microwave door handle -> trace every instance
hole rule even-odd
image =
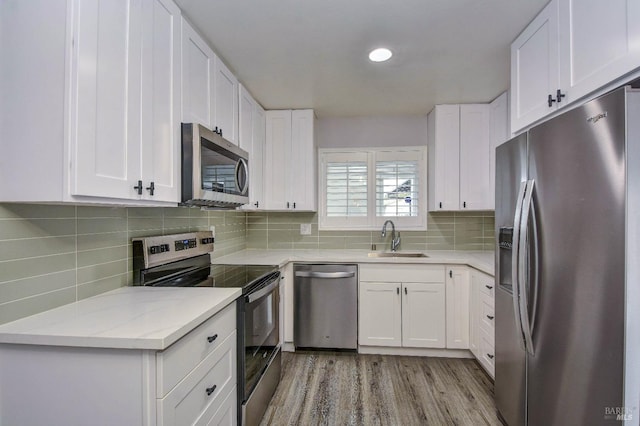
[[[257,291],[246,296],[246,303],[252,303],[257,300],[265,296],[273,291],[279,284],[280,279],[276,279],[270,284]]]
[[[527,183],[526,181],[521,183],[517,198],[515,209],[512,248],[512,293],[514,314],[516,327],[519,337],[519,342],[522,349],[526,350],[523,334],[524,332],[522,327],[520,311],[519,278],[518,268],[519,266],[519,252],[520,230],[522,211],[522,206]]]
[[[237,188],[241,195],[246,195],[248,187],[248,183],[249,179],[247,162],[241,157],[236,164],[235,171],[235,184]],[[242,169],[245,175],[245,180],[241,185],[239,177]]]

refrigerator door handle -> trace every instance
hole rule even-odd
[[[527,247],[529,218],[532,211],[532,201],[534,184],[534,180],[529,180],[526,184],[525,194],[523,202],[522,214],[520,219],[518,244],[519,246],[517,255],[518,261],[518,284],[520,296],[520,320],[522,327],[523,336],[525,341],[525,348],[530,355],[534,356],[535,352],[533,346],[531,324],[529,319],[528,304],[527,277],[525,271],[527,270],[525,264],[527,261]]]
[[[523,201],[527,182],[521,182],[520,188],[518,194],[515,208],[513,237],[512,244],[512,288],[513,304],[516,328],[519,332],[519,342],[522,349],[526,350],[525,342],[523,338],[524,333],[521,320],[520,305],[520,297],[519,293],[520,289],[519,280],[519,264],[520,231],[522,211]]]

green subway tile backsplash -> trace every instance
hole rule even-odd
[[[218,211],[207,211],[196,208],[140,208],[77,206],[60,206],[0,203],[0,324],[130,284],[132,272],[131,238],[205,230],[215,225],[216,237],[214,259],[246,248],[263,249],[368,249],[375,243],[378,250],[388,249],[389,237],[383,239],[378,231],[319,231],[316,213]],[[492,212],[472,213],[474,212],[429,214],[427,231],[401,231],[403,250],[494,250],[494,217]],[[311,235],[300,235],[300,224],[311,223]]]
[[[24,204],[0,204],[0,324],[127,285],[132,281],[130,239],[136,237],[206,230],[212,225],[216,227],[216,241],[214,258],[246,248],[246,213],[233,211],[205,211],[195,208],[141,208],[78,206],[59,206]]]
[[[260,212],[247,213],[246,226],[246,247],[256,249],[370,249],[372,244],[376,244],[378,251],[389,247],[390,241],[390,232],[385,239],[381,236],[379,231],[319,231],[317,213]],[[401,249],[408,250],[494,250],[494,212],[450,212],[429,214],[428,219],[427,231],[404,231],[400,228],[402,240]],[[300,236],[300,226],[303,222],[312,224],[311,235]]]

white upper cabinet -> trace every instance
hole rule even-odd
[[[70,191],[73,195],[96,196],[125,199],[138,197],[138,190],[133,188],[142,177],[140,168],[141,154],[141,84],[142,12],[140,3],[130,1],[101,3],[97,0],[85,1],[75,0],[76,18],[73,35],[71,97],[71,186]],[[143,193],[144,182],[140,188]]]
[[[147,0],[140,2],[101,2],[93,0],[76,2],[77,20],[72,64],[71,161],[72,165],[71,194],[75,195],[177,202],[179,196],[178,179],[180,100],[180,11],[171,0]]]
[[[141,178],[145,185],[143,199],[172,202],[176,202],[180,197],[179,169],[181,130],[180,126],[181,72],[180,62],[181,54],[180,34],[181,30],[181,11],[171,0],[145,0],[143,4],[142,74],[141,83],[142,88],[141,141]]]
[[[238,128],[239,124],[238,117],[238,80],[230,71],[220,59],[216,57],[215,68],[215,110],[216,118],[214,128],[216,127],[222,132],[222,136],[229,141],[237,145],[238,143]]]
[[[565,95],[568,102],[580,99],[595,89],[603,86],[640,66],[640,3],[636,0],[610,0],[606,1],[584,0],[561,0],[559,14],[560,82],[559,87]]]
[[[552,0],[518,37],[511,46],[511,130],[515,132],[548,114],[557,108],[556,92],[559,88],[558,37],[558,0]],[[567,101],[561,98],[561,103]]]
[[[182,123],[199,123],[210,129],[214,129],[215,113],[215,83],[215,70],[216,56],[210,47],[183,17],[182,25]]]
[[[490,170],[491,149],[490,144],[490,109],[488,104],[470,104],[466,105],[437,105],[428,117],[429,181],[429,211],[484,210],[493,209]]]
[[[429,189],[428,194],[430,211],[449,210],[459,210],[459,183],[460,133],[460,110],[459,105],[436,105],[435,109],[428,115],[428,145],[429,177],[428,181]]]
[[[491,186],[491,179],[490,164],[492,153],[490,142],[490,107],[486,104],[469,104],[460,106],[460,208],[464,210],[489,210],[494,209],[493,196],[494,190]]]
[[[182,86],[183,90],[182,103],[182,121],[199,123],[212,130],[221,131],[224,138],[237,145],[239,141],[239,83],[237,79],[214,52],[208,44],[187,21],[183,19],[182,24],[182,47],[184,52],[182,56]]]
[[[516,132],[523,129],[559,109],[588,96],[627,75],[640,67],[640,3],[636,0],[613,0],[605,2],[594,0],[552,0],[518,37],[511,45],[511,131]]]
[[[490,162],[489,166],[490,182],[489,186],[490,190],[488,197],[488,204],[492,210],[495,208],[495,184],[496,166],[495,162],[496,158],[496,148],[503,143],[510,139],[508,116],[508,93],[506,91],[490,103]]]
[[[317,194],[315,128],[315,116],[313,110],[277,110],[266,112],[266,124],[264,178],[265,210],[288,210],[311,211],[317,210]]]
[[[239,94],[239,147],[249,152],[249,191],[250,203],[241,207],[246,210],[254,210],[264,208],[263,183],[264,180],[263,173],[265,134],[265,112],[262,107],[258,104],[244,86],[240,85]]]
[[[178,202],[178,179],[180,104],[180,11],[171,0],[150,0],[111,2],[92,0],[72,0],[70,6],[64,1],[35,1],[20,3],[1,3],[0,24],[8,34],[31,34],[35,36],[21,39],[20,47],[5,40],[2,45],[3,59],[12,64],[10,71],[3,72],[2,93],[20,101],[2,104],[2,115],[11,119],[4,122],[0,148],[3,153],[0,176],[3,183],[0,195],[2,201],[99,203],[151,205],[165,205]],[[27,164],[39,173],[15,179]],[[38,24],[41,19],[50,23],[45,28]],[[21,59],[28,50],[30,60]]]

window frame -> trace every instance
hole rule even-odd
[[[426,230],[428,210],[427,199],[427,146],[407,146],[405,147],[346,148],[322,148],[318,150],[319,187],[318,196],[318,222],[319,230],[379,230],[386,220],[392,220],[400,230]],[[406,161],[409,159],[418,161],[418,216],[376,216],[376,161]],[[327,162],[361,162],[366,158],[367,167],[367,215],[350,217],[346,216],[337,217],[333,216],[327,216]]]

